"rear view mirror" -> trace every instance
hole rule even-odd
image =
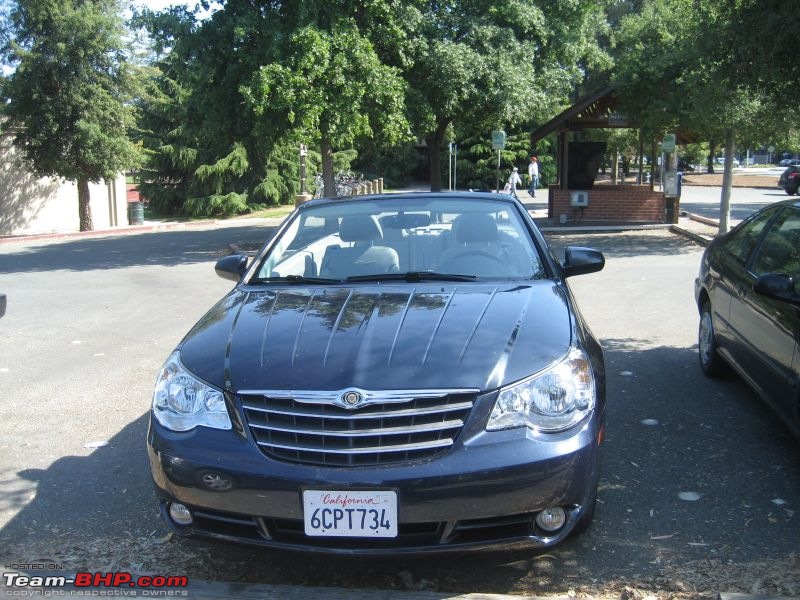
[[[604,255],[600,252],[590,248],[569,246],[564,250],[565,260],[561,266],[563,277],[567,277],[595,272],[602,270],[605,263]]]
[[[800,304],[800,295],[796,291],[794,278],[786,274],[780,273],[770,273],[759,276],[753,287],[755,292],[767,297],[795,304]]]
[[[247,267],[248,259],[247,255],[241,254],[234,254],[218,260],[215,265],[215,270],[218,276],[230,280],[238,282],[246,271]]]
[[[385,229],[411,229],[425,227],[431,225],[431,219],[428,214],[418,213],[410,213],[404,214],[399,214],[380,218],[381,227]]]

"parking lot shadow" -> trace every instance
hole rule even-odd
[[[145,449],[147,414],[129,424],[110,439],[101,441],[95,449],[87,449],[86,456],[66,456],[59,458],[45,469],[28,468],[5,476],[0,489],[0,504],[5,512],[16,511],[15,515],[0,531],[0,551],[5,559],[15,562],[26,562],[49,554],[51,558],[69,556],[79,548],[88,548],[96,544],[101,557],[105,545],[110,556],[112,546],[106,546],[112,540],[147,535],[158,527]]]
[[[88,455],[61,457],[46,468],[20,470],[17,478],[32,484],[33,495],[0,489],[2,507],[19,511],[0,532],[0,555],[10,563],[46,558],[64,563],[67,570],[127,570],[177,574],[196,579],[268,584],[472,593],[563,594],[569,589],[585,589],[589,595],[616,595],[628,584],[659,594],[695,593],[698,598],[719,590],[748,592],[757,578],[760,590],[788,596],[800,583],[800,564],[796,542],[800,537],[800,468],[796,446],[785,427],[737,377],[711,381],[700,374],[695,348],[654,345],[651,339],[604,339],[608,380],[607,426],[596,518],[588,531],[549,551],[383,560],[313,557],[200,539],[172,539],[157,517],[145,450],[147,415],[142,415]]]
[[[567,246],[588,246],[601,251],[609,258],[637,257],[642,256],[670,256],[693,253],[702,250],[702,246],[687,238],[664,229],[655,230],[638,230],[609,233],[564,233],[549,231],[545,236],[555,255],[559,260],[563,260],[563,249]]]
[[[0,246],[0,273],[21,273],[59,271],[83,271],[117,269],[135,266],[172,266],[210,261],[229,253],[228,243],[249,247],[262,244],[272,236],[277,227],[255,225],[210,229],[169,231],[62,240],[52,240],[45,242],[27,243],[21,247],[17,244]]]

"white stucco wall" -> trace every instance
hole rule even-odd
[[[0,143],[0,235],[19,235],[58,232],[79,231],[78,195],[76,183],[52,178],[39,178],[32,175],[12,147],[10,137],[4,135]],[[125,176],[121,175],[112,183],[90,184],[90,197],[94,229],[105,229],[128,225]]]

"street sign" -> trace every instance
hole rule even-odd
[[[673,134],[665,135],[662,141],[662,149],[664,153],[670,153],[674,152],[676,143],[676,136]]]
[[[496,150],[501,150],[505,148],[506,140],[506,133],[502,130],[492,131],[492,148]]]

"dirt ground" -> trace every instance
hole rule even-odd
[[[772,189],[777,186],[778,175],[753,175],[734,172],[733,177],[733,187],[767,188]],[[723,173],[684,173],[682,181],[682,185],[705,186],[722,186]]]
[[[733,177],[733,186],[737,187],[760,188],[773,189],[777,187],[778,175],[748,174],[744,172],[734,172]],[[684,173],[681,185],[698,186],[721,186],[723,175],[721,172],[708,174],[710,173],[699,172],[701,173]],[[606,175],[599,174],[594,183],[605,184],[610,184],[610,178]],[[625,184],[636,184],[636,176],[632,174],[626,178]]]

